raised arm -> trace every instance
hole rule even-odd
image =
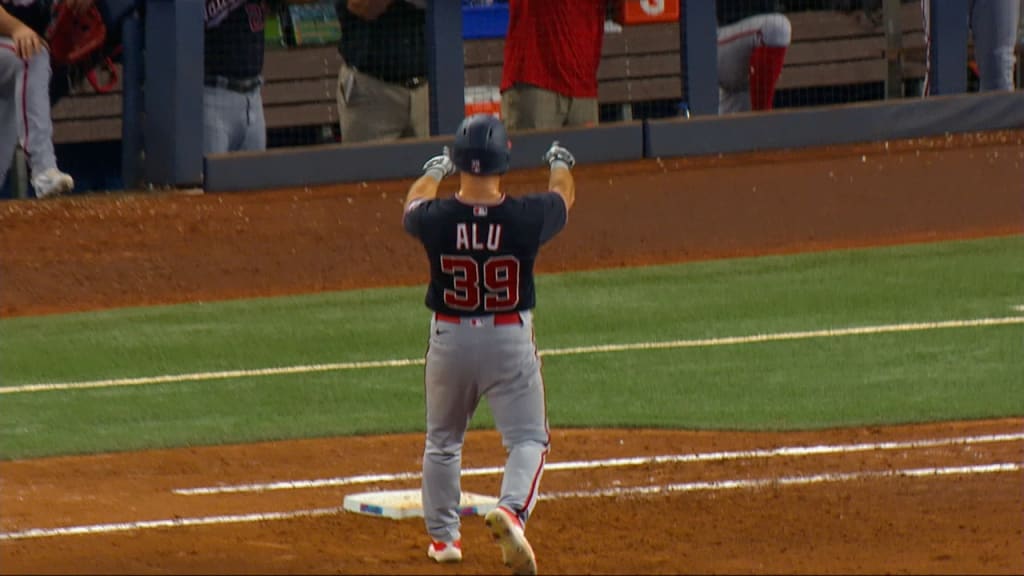
[[[575,187],[574,178],[571,170],[575,164],[575,158],[569,150],[559,145],[559,141],[555,141],[543,157],[550,167],[550,172],[548,188],[562,196],[566,204],[567,211],[572,208],[575,198]]]
[[[410,186],[404,206],[407,210],[411,204],[419,200],[430,200],[435,198],[440,184],[444,177],[455,173],[455,166],[451,160],[448,147],[443,147],[443,153],[428,160],[423,167],[424,175],[419,178]]]

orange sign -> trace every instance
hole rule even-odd
[[[477,102],[475,103],[465,103],[465,115],[467,116],[484,113],[493,115],[501,119],[501,102]]]
[[[616,11],[619,22],[624,25],[630,25],[678,21],[680,14],[680,5],[679,0],[617,0],[618,7]]]
[[[465,116],[482,113],[491,114],[501,119],[501,94],[498,86],[467,86],[465,89]]]

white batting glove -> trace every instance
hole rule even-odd
[[[455,173],[455,166],[450,157],[449,148],[445,146],[442,154],[430,158],[423,166],[423,170],[425,174],[432,177],[439,182],[445,177]]]
[[[569,169],[573,168],[576,162],[572,153],[567,149],[559,145],[559,143],[556,139],[552,144],[548,151],[544,154],[543,159],[548,164],[550,168],[563,167]]]

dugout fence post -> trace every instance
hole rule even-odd
[[[903,45],[902,38],[903,32],[901,18],[901,0],[883,0],[883,18],[886,40],[886,57],[887,65],[886,88],[886,99],[899,98],[903,96]]]
[[[143,137],[145,180],[154,186],[187,187],[201,185],[203,165],[203,128],[204,4],[202,0],[149,0],[146,4],[144,70],[144,133]]]
[[[426,49],[430,104],[430,136],[453,134],[465,115],[465,90],[462,15],[461,2],[451,1],[436,1],[428,3],[426,10]]]
[[[717,21],[715,7],[715,2],[704,0],[680,0],[680,20],[681,76],[683,80],[683,100],[692,115],[712,115],[718,113],[717,32]]]
[[[969,3],[964,1],[934,0],[927,0],[929,4],[930,18],[928,36],[929,49],[928,60],[928,90],[931,95],[955,94],[966,92],[967,86],[966,74],[969,13]]]
[[[122,127],[121,174],[123,186],[127,189],[132,189],[141,185],[142,157],[142,100],[143,50],[142,41],[143,35],[141,19],[134,13],[126,17],[122,23],[122,43],[123,47],[122,68]]]

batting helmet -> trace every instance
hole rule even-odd
[[[482,176],[505,174],[509,166],[511,144],[504,126],[500,119],[490,114],[476,114],[465,118],[456,131],[452,154],[452,161],[459,170],[468,174]]]

